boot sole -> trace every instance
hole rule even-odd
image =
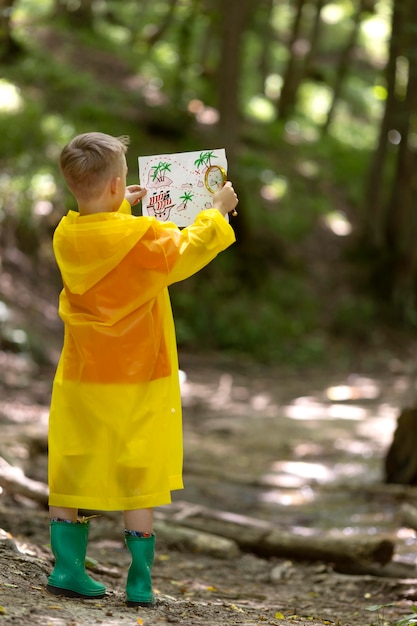
[[[128,607],[138,607],[151,608],[155,608],[155,603],[151,602],[145,602],[147,601],[141,602],[131,601],[129,600],[125,602]]]
[[[101,594],[92,596],[93,595],[88,595],[75,591],[67,589],[55,587],[47,584],[46,590],[54,595],[67,597],[72,598],[97,599],[105,597],[105,592]]]

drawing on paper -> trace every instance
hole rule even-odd
[[[206,172],[212,165],[220,165],[227,173],[227,161],[224,149],[200,151],[138,157],[140,185],[147,188],[148,192],[142,201],[142,215],[155,217],[161,221],[173,221],[179,226],[184,227],[192,223],[199,212],[204,209],[212,207],[213,195],[207,189],[204,181]],[[223,184],[223,180],[213,180],[213,188],[218,188]]]
[[[170,212],[174,205],[173,204],[170,195],[170,190],[166,191],[161,191],[163,192],[154,191],[150,197],[147,196],[147,205],[148,215],[153,216],[162,221],[168,221],[170,217]]]

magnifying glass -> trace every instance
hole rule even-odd
[[[205,175],[205,180],[204,178],[205,185],[208,191],[213,194],[220,189],[224,185],[227,180],[227,176],[226,172],[224,168],[218,165],[212,165],[207,168]],[[235,209],[231,212],[232,216],[237,216],[238,212]]]

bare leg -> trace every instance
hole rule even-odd
[[[57,518],[65,520],[69,520],[73,522],[77,522],[78,509],[49,506],[50,518]]]
[[[138,531],[144,533],[153,533],[153,511],[152,507],[147,509],[143,509],[129,510],[124,511],[124,523],[126,529],[131,530]]]

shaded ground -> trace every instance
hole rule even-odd
[[[398,515],[399,503],[415,500],[415,490],[384,490],[381,486],[381,459],[394,429],[397,407],[408,395],[408,377],[400,363],[392,362],[384,377],[317,372],[301,380],[297,375],[234,363],[215,358],[211,360],[182,355],[182,366],[188,378],[184,384],[185,476],[186,490],[178,494],[178,499],[265,519],[280,528],[297,533],[320,533],[363,535],[387,534],[396,541],[395,561],[414,564],[416,549],[415,532],[401,527]],[[94,575],[108,586],[108,595],[98,602],[60,599],[48,594],[44,587],[52,562],[48,541],[47,511],[25,498],[5,492],[0,497],[0,527],[4,529],[0,542],[0,614],[4,623],[41,625],[140,624],[254,624],[354,624],[362,626],[392,622],[409,612],[417,592],[417,581],[366,575],[347,575],[335,569],[331,563],[308,563],[241,553],[227,559],[214,557],[207,548],[199,553],[183,545],[174,550],[162,537],[159,541],[153,581],[158,600],[156,610],[126,609],[124,602],[124,583],[129,560],[122,541],[120,517],[116,514],[102,516],[92,522],[88,555],[97,561]],[[37,480],[46,480],[45,436],[51,371],[35,369],[21,356],[2,351],[2,370],[5,374],[0,394],[1,454]],[[391,605],[373,612],[368,608],[387,604]]]

